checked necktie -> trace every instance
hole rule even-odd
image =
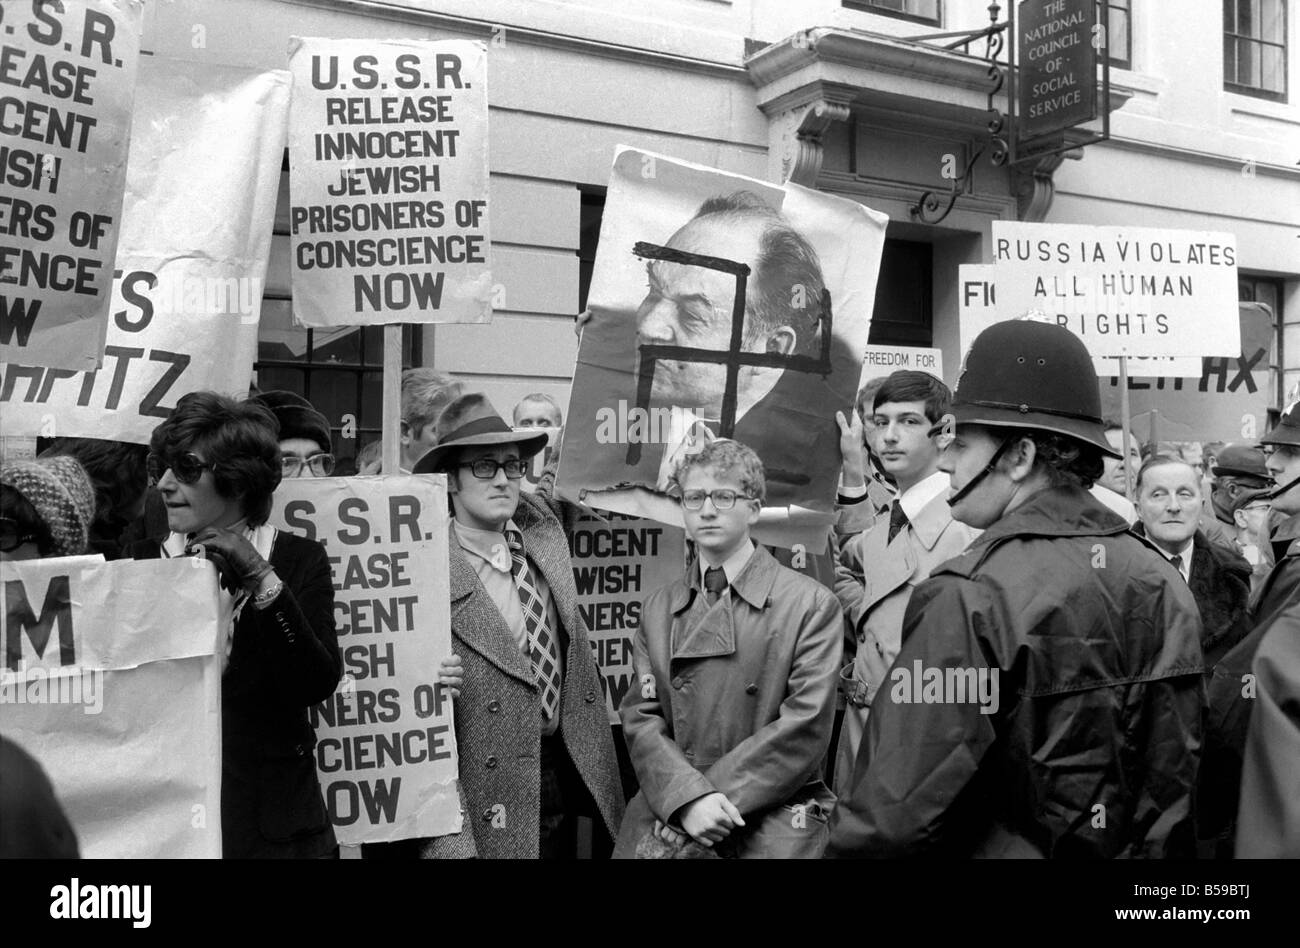
[[[888,542],[892,542],[896,536],[909,522],[908,518],[901,505],[901,501],[895,499],[891,505],[889,526],[888,531]]]
[[[528,651],[541,691],[543,713],[547,720],[553,718],[558,708],[561,684],[558,651],[554,636],[546,623],[546,604],[532,579],[525,555],[521,534],[513,530],[506,533],[512,561],[512,575],[516,584],[525,620]]]

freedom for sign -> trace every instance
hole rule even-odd
[[[328,811],[342,845],[458,833],[461,821],[456,781],[458,770],[451,695],[436,682],[439,661],[451,653],[448,565],[448,513],[445,478],[426,476],[286,479],[276,491],[270,523],[321,543],[329,555],[335,589],[335,619],[344,665],[344,676],[333,697],[311,709],[310,720],[317,733],[316,761]]]
[[[82,856],[95,858],[217,858],[221,856],[221,662],[217,651],[229,615],[221,615],[215,566],[199,558],[106,562],[96,556],[0,563],[0,639],[5,657],[0,669],[0,716],[6,737],[31,753],[43,766],[77,836]]]
[[[246,392],[252,372],[284,142],[289,89],[286,74],[146,58],[140,69],[121,238],[112,283],[112,300],[102,368],[83,373],[22,363],[0,365],[0,403],[6,434],[49,437],[74,436],[144,443],[182,395],[199,390]],[[70,180],[64,184],[75,201],[82,184]]]
[[[289,137],[290,163],[292,275],[295,317],[301,325],[321,326],[490,321],[492,288],[489,268],[486,61],[485,44],[465,41],[422,42],[293,38],[289,58],[293,81]]]
[[[6,194],[0,202],[0,360],[75,371],[98,369],[103,353],[115,255],[119,237],[140,39],[141,4],[136,0],[84,0],[78,4],[6,2],[0,5],[0,171]]]
[[[993,221],[992,230],[999,311],[1012,315],[1036,312],[1079,335],[1094,356],[1236,356],[1240,349],[1235,238],[1232,234],[1182,230]]]

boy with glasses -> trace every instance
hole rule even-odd
[[[446,472],[453,517],[449,548],[451,615],[454,655],[441,666],[438,680],[453,692],[465,822],[460,834],[428,840],[421,852],[428,857],[561,858],[575,855],[577,815],[587,815],[612,838],[622,816],[623,796],[597,666],[580,612],[565,532],[547,500],[519,492],[527,460],[546,446],[547,434],[512,430],[482,394],[469,394],[452,401],[437,421],[436,446],[417,462],[414,474]]]
[[[833,593],[817,582],[785,567],[749,538],[766,495],[763,465],[753,450],[737,442],[720,438],[682,461],[673,475],[674,492],[680,495],[686,531],[698,553],[683,579],[653,591],[645,598],[634,646],[635,679],[619,710],[641,790],[630,805],[614,852],[615,857],[676,858],[715,852],[730,857],[818,858],[825,845],[829,810],[835,800],[819,776],[830,739],[843,634],[841,611]]]

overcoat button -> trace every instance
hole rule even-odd
[[[865,632],[859,632],[857,638],[859,643],[865,643]]]
[[[497,767],[498,761],[495,756],[488,756],[485,761],[485,766],[490,769],[493,769]]]
[[[491,808],[485,810],[481,818],[486,822],[492,822],[494,814]]]
[[[672,687],[675,689],[679,689],[682,687],[683,681],[681,677],[677,676],[671,680]]]
[[[756,694],[758,691],[758,687],[756,683],[751,683],[746,686],[745,690],[747,694],[752,695]]]
[[[499,701],[494,700],[489,702],[487,706],[487,710],[491,713],[499,713],[501,706]]]
[[[305,754],[304,748],[302,744],[296,744],[294,750],[296,755],[301,757]]]
[[[590,691],[585,694],[584,699],[588,704],[596,702],[596,696],[594,692]]]

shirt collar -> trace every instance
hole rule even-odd
[[[926,505],[941,493],[950,489],[949,475],[942,471],[935,471],[903,493],[898,499],[904,512],[910,521],[916,519]]]
[[[748,563],[755,549],[753,542],[747,539],[744,544],[721,564],[729,586],[734,585],[740,574]],[[708,568],[702,555],[699,559],[699,573],[702,589],[704,571]]]
[[[463,550],[476,556],[488,563],[494,569],[503,573],[510,573],[512,569],[512,559],[506,540],[506,533],[512,531],[521,532],[513,520],[508,521],[502,531],[485,530],[468,526],[453,518],[453,530],[459,544]]]

